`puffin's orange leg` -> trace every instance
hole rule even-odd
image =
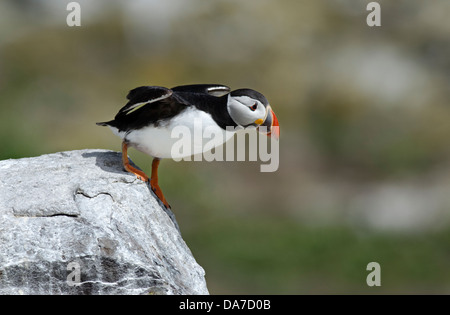
[[[122,147],[122,159],[123,165],[125,169],[126,170],[136,175],[138,179],[143,180],[141,181],[147,182],[149,179],[147,175],[142,171],[137,169],[130,165],[128,158],[127,151],[128,146],[126,142],[124,141],[123,140]]]
[[[152,162],[152,171],[150,180],[150,184],[153,191],[163,203],[166,206],[167,210],[171,208],[167,201],[166,200],[158,184],[158,167],[160,162],[160,158],[154,158]]]

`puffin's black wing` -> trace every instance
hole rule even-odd
[[[228,86],[217,84],[195,84],[193,85],[184,85],[175,87],[171,89],[172,91],[179,92],[186,92],[195,93],[208,94],[210,95],[219,97],[229,93],[231,90]]]
[[[135,129],[139,129],[152,124],[156,126],[161,122],[170,119],[178,114],[186,108],[187,104],[181,99],[173,94],[173,91],[167,88],[155,86],[141,86],[130,91],[127,96],[128,102],[124,107],[120,109],[113,120],[106,122],[97,123],[97,125],[106,126],[112,126],[117,128],[121,131]]]
[[[127,98],[129,101],[124,107],[120,109],[119,114],[125,113],[127,115],[145,105],[159,101],[167,98],[171,96],[173,92],[169,89],[164,87],[154,86],[142,86],[132,90],[128,93]]]

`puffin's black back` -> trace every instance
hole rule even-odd
[[[218,85],[198,84],[200,85],[193,85],[179,86],[172,89],[168,89],[163,87],[149,86],[144,86],[136,88],[130,91],[127,97],[129,101],[118,113],[112,121],[97,124],[99,125],[109,125],[117,128],[121,131],[135,130],[143,128],[151,125],[158,126],[163,122],[165,122],[180,114],[189,107],[194,107],[199,110],[209,113],[217,124],[224,129],[228,126],[237,126],[230,116],[227,109],[228,93],[219,97],[213,96],[210,92],[222,91],[229,92],[229,87]]]

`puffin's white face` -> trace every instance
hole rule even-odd
[[[262,124],[266,119],[267,115],[266,107],[258,100],[252,98],[248,96],[234,96],[228,95],[228,111],[232,119],[239,125],[243,127],[254,126],[258,126]]]

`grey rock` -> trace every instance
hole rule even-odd
[[[0,294],[208,294],[203,269],[198,265],[181,236],[173,214],[164,208],[146,184],[123,170],[120,153],[102,150],[80,150],[45,155],[37,157],[0,161]]]

